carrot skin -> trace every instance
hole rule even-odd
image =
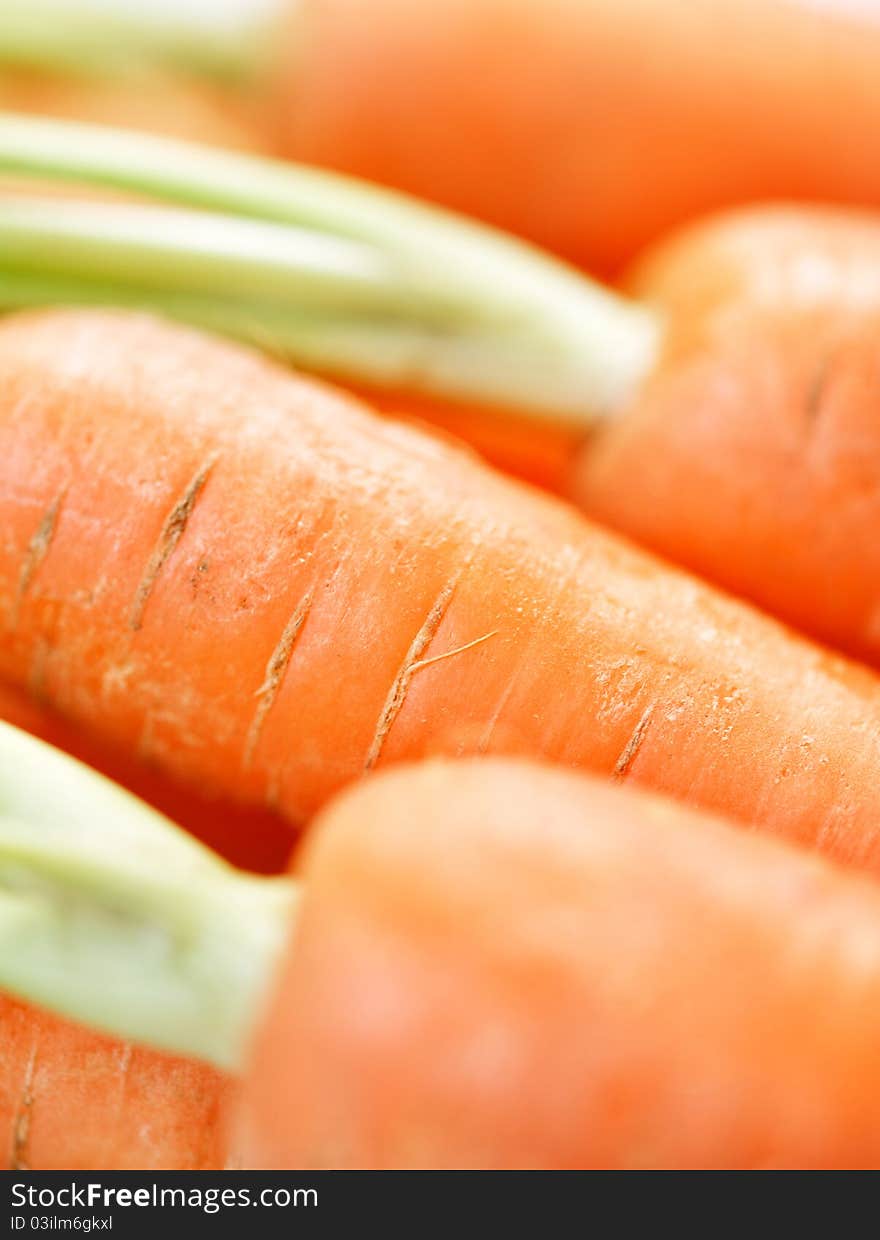
[[[839,649],[874,664],[880,663],[880,600],[874,532],[880,515],[880,408],[877,395],[880,370],[880,225],[875,217],[855,213],[777,208],[734,213],[694,228],[645,257],[630,277],[630,287],[665,314],[669,327],[667,355],[631,407],[597,431],[577,463],[573,492],[588,514]]]
[[[291,4],[288,39],[281,39],[272,101],[282,147],[295,157],[382,182],[479,217],[536,241],[595,272],[616,271],[648,244],[683,222],[724,206],[762,199],[801,199],[880,205],[880,170],[862,151],[880,132],[880,25],[864,6],[819,7],[810,0],[605,0],[448,0],[442,5],[413,4],[410,0],[318,0],[310,5]]]
[[[375,390],[368,387],[346,384],[345,388],[379,412],[451,441],[461,447],[466,445],[491,466],[520,480],[560,496],[567,494],[571,487],[571,479],[583,448],[589,440],[589,430],[562,424],[543,418],[536,422],[511,411],[438,400],[426,396]]]
[[[752,307],[785,310],[792,314],[833,312],[855,316],[880,311],[880,218],[876,212],[809,205],[754,205],[715,214],[670,234],[641,253],[624,274],[621,284],[627,293],[654,308],[663,318],[667,328],[665,364],[724,335],[727,323]]]
[[[377,765],[434,754],[517,753],[636,781],[870,867],[880,862],[880,796],[874,776],[880,756],[880,687],[872,675],[798,639],[772,622],[618,542],[556,502],[507,481],[447,445],[376,417],[328,388],[292,376],[246,351],[150,319],[120,314],[48,312],[7,319],[0,327],[0,490],[3,534],[0,548],[0,675],[28,682],[66,716],[181,779],[249,804],[273,804],[292,822],[304,822],[339,788]]]
[[[230,800],[221,800],[169,779],[147,765],[107,743],[99,743],[96,738],[9,684],[0,683],[0,718],[65,751],[145,800],[238,867],[261,873],[271,874],[282,872],[295,840],[288,825],[273,811],[241,806]]]
[[[233,1089],[230,1080],[211,1067],[101,1036],[72,1023],[0,995],[0,1139],[5,1170],[185,1170],[224,1169],[231,1157],[227,1132]]]
[[[305,896],[278,989],[255,1047],[244,1102],[250,1114],[252,1164],[274,1168],[871,1167],[880,1157],[880,900],[874,884],[774,842],[640,793],[528,763],[487,761],[402,767],[343,795],[316,825],[305,850]]]
[[[108,1170],[219,1170],[234,1163],[234,1087],[231,1080],[209,1066],[98,1035],[77,1024],[0,995],[0,1149],[4,1149],[3,1169]],[[123,784],[241,866],[271,874],[282,869],[290,850],[291,832],[274,816],[204,799],[92,739],[10,685],[0,684],[0,717],[57,746]]]

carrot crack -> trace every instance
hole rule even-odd
[[[260,699],[249,727],[244,749],[242,766],[246,771],[250,766],[268,715],[274,704],[291,657],[293,649],[312,606],[313,596],[311,590],[304,597],[288,621],[267,664],[263,682],[256,694]]]
[[[166,518],[135,595],[129,620],[130,629],[137,631],[141,628],[144,612],[159,574],[181,539],[196,503],[220,454],[214,452],[198,469],[181,497],[174,505]]]
[[[626,778],[640,750],[651,722],[655,707],[653,703],[645,709],[618,758],[613,769],[613,777],[617,780],[622,780]]]
[[[12,628],[17,625],[22,602],[47,554],[56,530],[59,513],[67,492],[66,485],[56,496],[45,512],[30,540],[21,566],[12,616]]]
[[[32,1086],[37,1054],[37,1045],[35,1041],[26,1069],[21,1098],[13,1127],[12,1149],[10,1156],[10,1171],[26,1171],[31,1169],[28,1162],[28,1144],[30,1135],[31,1117],[33,1102]]]
[[[403,705],[414,672],[422,661],[422,656],[441,625],[461,576],[458,572],[442,589],[413,640],[389,690],[368,751],[364,766],[364,771],[369,771],[376,765],[388,734]]]
[[[409,672],[410,676],[425,667],[460,654],[484,642],[497,635],[499,630],[495,629],[462,645],[426,659],[422,659],[411,665]]]

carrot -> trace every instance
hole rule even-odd
[[[764,208],[713,221],[646,256],[628,281],[634,300],[618,297],[511,239],[381,191],[311,171],[91,128],[0,118],[0,170],[160,196],[189,208],[0,203],[0,238],[8,246],[0,266],[0,303],[10,307],[61,302],[146,306],[250,341],[284,358],[370,391],[386,411],[430,418],[437,427],[465,435],[491,460],[578,499],[588,512],[849,654],[880,663],[879,607],[869,553],[875,524],[873,343],[880,314],[880,222],[872,215],[826,209]]]
[[[575,469],[574,494],[592,516],[772,612],[817,638],[874,664],[880,663],[880,566],[872,533],[880,516],[880,443],[877,389],[880,361],[880,222],[876,216],[780,208],[749,211],[711,221],[666,244],[640,264],[629,281],[634,291],[667,317],[667,353],[630,406],[598,429]]]
[[[628,294],[649,305],[668,325],[663,345],[663,363],[709,344],[724,333],[731,319],[750,312],[752,307],[776,308],[796,318],[798,314],[867,315],[880,309],[880,215],[874,212],[817,206],[759,205],[724,212],[675,232],[643,253],[625,274],[623,284]]]
[[[0,723],[1,932],[5,937],[3,988],[33,1001],[35,1009],[0,1001],[0,1109],[9,1139],[7,1159],[15,1165],[97,1168],[215,1168],[239,1161],[229,1116],[235,1090],[227,1073],[191,1061],[196,1034],[219,1066],[217,1049],[240,1037],[288,930],[294,897],[287,879],[258,877],[236,870],[142,802],[68,755],[5,723]],[[142,1040],[172,1054],[134,1049],[112,1015],[127,1011]],[[71,1025],[40,1013],[48,1005],[78,1023]],[[81,1025],[83,1015],[107,1035],[98,1036]],[[78,975],[78,962],[88,962],[87,975]]]
[[[148,755],[158,770],[251,805],[271,804],[292,822],[303,822],[345,783],[386,762],[432,754],[502,753],[532,755],[642,783],[826,850],[853,865],[878,865],[880,685],[869,673],[798,640],[772,622],[627,547],[548,498],[518,487],[446,445],[373,417],[361,406],[233,346],[143,317],[71,311],[21,315],[0,323],[0,530],[0,675],[31,686],[70,720],[130,751]]]
[[[0,982],[91,1023],[240,1070],[246,1165],[267,1168],[510,1167],[871,1167],[880,1156],[880,898],[875,884],[790,848],[638,792],[524,762],[489,760],[404,767],[351,789],[327,810],[306,844],[301,884],[239,876],[123,795],[93,785],[84,768],[0,730],[4,755],[17,751],[27,780],[14,809],[25,821],[0,820],[0,860],[28,878],[25,915],[10,920],[10,893],[0,897],[0,932],[14,936],[18,952],[0,951]],[[61,826],[35,803],[29,779],[54,776],[82,808],[78,821]],[[120,995],[119,984],[134,975],[140,985]],[[174,950],[155,953],[156,936]]]
[[[247,1094],[254,1145],[249,1161],[268,1167],[560,1168],[587,1167],[872,1167],[880,1156],[880,1087],[876,1051],[880,1025],[880,898],[873,886],[770,842],[655,800],[552,770],[498,762],[434,765],[395,772],[341,798],[316,829],[304,863],[305,895],[278,989],[256,1042]]]
[[[135,1047],[0,996],[0,1142],[4,1169],[220,1169],[236,1158],[229,1146],[230,1082],[212,1069],[183,1059]],[[290,848],[290,833],[274,816],[241,811],[228,803],[213,803],[195,793],[173,785],[150,770],[94,742],[53,713],[7,685],[0,685],[0,718],[68,752],[127,786],[240,866],[267,873],[282,869]]]
[[[108,739],[103,745],[94,737],[12,685],[0,683],[0,718],[61,749],[123,786],[173,820],[239,867],[262,873],[274,873],[283,870],[294,839],[288,825],[272,811],[241,807],[230,801],[213,798],[204,790],[172,782],[131,753],[124,753]]]
[[[9,1169],[218,1169],[235,1159],[227,1125],[233,1090],[228,1074],[178,1056],[140,1048],[6,998],[0,998],[0,1125],[3,1165]],[[143,824],[170,831],[180,841],[166,878],[186,884],[192,873],[190,855],[200,847],[154,812],[83,765],[5,723],[0,723],[0,785],[3,791],[0,821],[8,842],[17,829],[28,848],[48,842],[58,863],[66,848],[84,848],[90,839],[101,840],[101,855],[116,858],[118,879],[125,869],[149,875],[152,836]],[[159,941],[136,916],[136,902],[116,888],[108,917],[105,908],[90,916],[89,897],[69,905],[54,943],[73,955],[102,925],[112,941],[92,974],[98,987],[111,986],[118,1002],[132,1006],[132,991],[149,984],[150,966],[136,959],[128,979],[113,974],[113,945],[139,941],[148,955],[163,956]],[[35,961],[30,933],[40,925],[43,903],[57,887],[48,873],[32,887],[12,848],[1,861],[7,955],[28,973]],[[77,873],[88,889],[87,867]]]
[[[223,1168],[235,1156],[230,1149],[228,1116],[232,1093],[229,1080],[206,1065],[132,1046],[0,996],[0,1141],[5,1169],[167,1169],[190,1170]],[[0,684],[0,718],[68,752],[131,789],[240,866],[267,873],[281,869],[290,850],[290,833],[273,815],[242,811],[227,803],[211,802],[194,792],[171,784],[140,764],[98,744],[19,691]]]
[[[561,420],[543,419],[538,423],[515,411],[433,398],[424,395],[381,390],[367,385],[348,383],[346,387],[378,412],[415,426],[421,430],[471,447],[487,463],[526,482],[561,496],[570,491],[573,472],[576,468],[585,438],[583,429],[575,428]]]
[[[343,171],[419,195],[527,237],[595,272],[614,272],[662,234],[706,212],[756,199],[791,198],[880,206],[880,173],[863,153],[880,132],[880,27],[865,0],[701,0],[590,0],[447,0],[439,6],[400,0],[288,0],[288,20],[230,38],[219,18],[192,35],[187,12],[124,22],[67,3],[42,20],[24,17],[18,0],[0,2],[0,57],[88,74],[86,90],[128,64],[202,74],[207,84],[262,83],[267,141],[297,159]]]
[[[0,200],[0,305],[8,308],[50,304],[123,305],[150,309],[245,340],[294,363],[401,397],[414,396],[496,411],[502,409],[582,429],[631,393],[656,353],[658,330],[653,317],[550,257],[494,231],[379,188],[308,168],[115,129],[0,114],[0,171],[19,181],[120,191],[148,201],[103,203]]]
[[[208,1065],[140,1047],[86,1029],[3,996],[0,1000],[0,1144],[3,1170],[69,1169],[84,1170],[184,1170],[223,1169],[228,1160],[227,1112],[231,1104],[232,1086],[228,1078]]]
[[[526,236],[594,271],[613,271],[667,231],[709,210],[761,198],[818,199],[880,206],[880,170],[863,152],[880,134],[880,27],[869,5],[797,0],[640,0],[449,0],[438,6],[404,0],[318,0],[308,5],[291,3],[286,39],[280,36],[273,97],[281,141],[290,155],[400,188]]]

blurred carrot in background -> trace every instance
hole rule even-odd
[[[250,145],[253,117],[262,128],[264,144],[294,157],[409,191],[527,237],[598,273],[609,274],[670,229],[713,209],[777,196],[880,206],[880,171],[864,151],[880,140],[880,13],[866,0],[454,0],[226,0],[188,6],[83,0],[0,0],[0,62],[47,63],[97,79],[121,67],[172,71],[179,84],[147,108],[119,94],[120,115],[162,130]],[[76,91],[56,114],[112,120],[113,90],[104,116],[100,82],[92,105]],[[220,89],[216,119],[197,115],[205,103],[185,96],[198,79]]]
[[[775,613],[802,630],[875,665],[880,664],[880,366],[880,216],[828,209],[779,207],[744,210],[693,227],[647,254],[630,276],[628,287],[663,316],[667,327],[663,353],[634,402],[597,427],[574,470],[574,493],[590,514],[649,547]]]
[[[662,352],[667,362],[721,338],[729,322],[756,307],[774,309],[791,314],[836,314],[843,320],[880,311],[880,212],[810,205],[760,204],[715,214],[675,232],[644,251],[626,271],[621,282],[622,291],[648,304],[663,317],[666,333]]]
[[[855,0],[497,0],[315,0],[288,5],[287,37],[278,40],[275,116],[287,154],[408,190],[526,236],[596,272],[613,271],[666,231],[706,211],[756,198],[791,197],[880,205],[880,164],[865,154],[880,142],[880,11]]]
[[[267,140],[262,107],[250,87],[244,59],[263,39],[249,38],[250,19],[224,0],[199,6],[192,0],[174,3],[163,0],[47,0],[0,0],[0,108],[45,116],[104,123],[240,149],[263,149]]]

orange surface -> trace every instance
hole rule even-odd
[[[629,286],[668,316],[669,352],[634,404],[597,432],[578,464],[574,492],[589,514],[834,646],[875,664],[880,663],[880,555],[875,534],[880,520],[880,216],[780,208],[745,212],[709,221],[656,249],[632,274]]]
[[[173,781],[130,752],[125,754],[108,736],[103,742],[12,685],[0,683],[0,718],[63,750],[112,779],[155,807],[239,867],[263,873],[276,873],[283,870],[294,841],[289,825],[272,811],[243,806]]]
[[[304,821],[339,788],[376,765],[430,754],[517,753],[631,779],[872,867],[880,861],[880,682],[863,670],[799,640],[766,618],[629,548],[547,497],[518,486],[432,438],[375,417],[349,399],[224,343],[143,317],[91,312],[42,312],[0,323],[0,495],[3,537],[0,541],[0,675],[29,683],[68,718],[167,773],[248,804],[272,803],[292,822]]]
[[[274,98],[275,123],[288,154],[414,192],[524,235],[598,273],[615,269],[679,223],[719,207],[760,198],[791,197],[880,205],[880,162],[865,155],[880,141],[880,16],[868,6],[818,5],[811,0],[450,0],[435,4],[399,0],[296,0],[280,51]]]
[[[662,1168],[873,1167],[880,1157],[880,898],[875,885],[767,840],[651,799],[554,770],[497,762],[400,770],[343,797],[309,838],[304,903],[278,993],[255,1052],[246,1098],[251,1112],[253,1164],[275,1168]]]
[[[570,489],[572,473],[588,432],[545,418],[531,418],[512,411],[479,406],[469,406],[423,396],[378,391],[346,384],[346,388],[365,399],[378,411],[419,428],[470,446],[484,460],[495,467],[522,480],[560,495]]]
[[[187,1170],[222,1169],[228,1161],[226,1112],[231,1100],[231,1084],[212,1068],[92,1033],[86,1029],[0,996],[0,1146],[5,1170],[131,1170]]]

